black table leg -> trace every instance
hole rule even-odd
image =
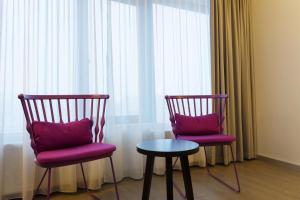
[[[183,175],[184,183],[185,187],[186,195],[187,200],[194,200],[193,190],[192,185],[191,179],[190,170],[188,159],[188,157],[186,156],[181,156],[180,158],[181,164]]]
[[[172,165],[172,157],[166,157],[166,178],[167,194],[167,200],[173,200],[173,175],[172,170],[173,172]]]
[[[145,172],[144,181],[143,191],[142,200],[149,200],[151,184],[153,171],[154,161],[154,156],[150,155],[147,156],[146,164],[146,168]]]

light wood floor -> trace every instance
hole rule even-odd
[[[191,170],[193,185],[195,200],[238,200],[242,199],[249,200],[283,200],[296,199],[300,200],[300,169],[265,160],[254,160],[252,161],[246,161],[237,165],[240,177],[241,187],[242,193],[238,194],[225,187],[208,175],[205,169],[199,168],[192,168]],[[141,200],[143,181],[137,181],[129,179],[124,179],[118,186],[120,194],[122,200]],[[165,181],[165,176],[154,176],[153,178],[150,199],[153,200],[166,200]],[[56,200],[88,200],[93,198],[83,191],[75,194],[53,194],[51,199]],[[234,183],[232,165],[230,166],[217,166],[211,169],[218,176],[222,177],[230,183]],[[115,197],[113,185],[109,184],[105,184],[99,191],[94,191],[94,194],[101,198],[101,200],[111,200],[116,199]],[[182,189],[182,174],[179,172],[174,172],[174,179]],[[174,189],[174,199],[177,200],[181,199]]]

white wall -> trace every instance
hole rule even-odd
[[[295,164],[300,165],[300,0],[253,0],[253,29],[256,89],[258,128],[258,154],[283,161]]]

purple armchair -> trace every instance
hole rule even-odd
[[[21,94],[17,97],[20,99],[26,120],[26,128],[30,136],[31,141],[31,145],[34,151],[36,157],[34,162],[40,167],[45,168],[45,172],[34,194],[33,198],[35,197],[47,173],[48,173],[48,184],[47,199],[50,199],[51,177],[51,172],[52,168],[69,165],[80,164],[86,191],[88,191],[86,180],[83,167],[84,162],[105,158],[109,158],[110,160],[117,199],[119,200],[119,196],[115,176],[112,158],[113,153],[116,149],[116,145],[102,143],[103,137],[103,129],[105,122],[104,116],[105,112],[106,102],[109,97],[108,95],[25,95]]]
[[[236,141],[235,137],[224,133],[223,124],[225,117],[225,111],[227,95],[187,95],[185,96],[165,96],[166,101],[170,116],[171,125],[176,138],[177,139],[187,140],[197,142],[200,146],[204,146],[206,161],[207,164],[207,156],[206,147],[210,146],[225,145],[230,146],[231,153],[233,161],[234,170],[237,183],[237,188],[235,188],[221,180],[210,172],[208,164],[205,165],[210,176],[211,176],[223,184],[236,192],[240,192],[240,188],[239,179],[235,163],[236,163],[235,159],[233,155],[232,147],[232,143]]]

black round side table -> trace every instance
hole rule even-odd
[[[150,195],[150,191],[153,171],[154,161],[155,156],[162,157],[166,157],[166,173],[167,195],[167,200],[173,200],[173,176],[172,161],[172,157],[180,157],[181,164],[187,200],[194,200],[189,164],[188,160],[188,156],[195,153],[199,151],[199,145],[194,142],[182,140],[166,139],[161,139],[157,140],[147,141],[142,142],[137,145],[137,151],[147,156],[143,191],[142,200],[148,200]]]

